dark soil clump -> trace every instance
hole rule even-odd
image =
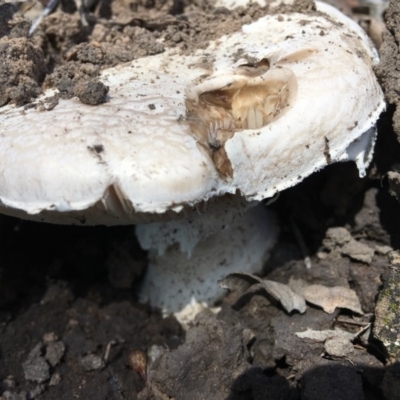
[[[42,50],[31,42],[27,37],[30,24],[19,13],[15,6],[8,4],[0,5],[0,107],[10,102],[18,105],[22,105],[29,102],[42,92],[40,86],[46,72],[46,67]]]

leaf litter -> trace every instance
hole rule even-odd
[[[298,279],[291,279],[288,285],[281,283],[261,278],[255,275],[244,273],[233,273],[218,282],[221,288],[227,289],[244,293],[254,285],[262,289],[280,303],[287,312],[298,311],[303,314],[307,309],[306,302],[320,307],[327,313],[332,314],[336,308],[342,308],[350,310],[358,314],[363,314],[358,296],[354,290],[339,286],[329,287],[318,284],[307,284],[304,280]]]

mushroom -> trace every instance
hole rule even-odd
[[[319,13],[301,14],[267,15],[191,54],[180,54],[178,50],[170,49],[162,54],[144,58],[103,71],[101,81],[109,87],[108,103],[95,107],[79,103],[77,99],[61,100],[53,110],[44,112],[46,100],[57,92],[50,89],[26,110],[9,105],[0,109],[0,211],[6,214],[39,221],[82,224],[137,224],[137,235],[143,247],[149,251],[151,261],[141,289],[141,298],[169,312],[178,312],[196,302],[212,303],[223,293],[215,281],[228,273],[239,270],[252,273],[260,270],[278,232],[276,220],[263,204],[253,207],[263,199],[270,198],[328,164],[351,160],[355,161],[362,177],[371,159],[376,135],[375,123],[385,106],[383,95],[372,70],[377,61],[377,55],[368,38],[358,25],[330,6],[318,2]]]

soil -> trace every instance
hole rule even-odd
[[[276,300],[255,286],[245,293],[231,292],[220,302],[221,311],[216,315],[207,310],[198,315],[187,331],[172,317],[163,318],[160,312],[138,302],[135,294],[147,262],[146,255],[137,244],[132,227],[72,227],[42,224],[0,216],[0,400],[45,399],[183,399],[354,400],[400,399],[399,324],[397,316],[400,255],[392,250],[400,248],[400,204],[392,193],[400,199],[400,115],[399,80],[400,5],[393,0],[386,15],[388,29],[381,49],[382,61],[377,70],[390,105],[379,121],[379,133],[374,160],[366,178],[359,179],[355,165],[349,163],[330,166],[283,193],[271,207],[278,213],[282,228],[280,238],[261,276],[285,284],[295,279],[309,284],[354,289],[364,314],[341,308],[327,314],[321,307],[309,305],[305,313],[287,313]],[[28,39],[29,24],[9,3],[0,5],[0,106],[8,103],[27,104],[45,88],[57,87],[62,97],[78,96],[85,103],[98,104],[105,100],[107,88],[95,79],[102,68],[164,51],[165,47],[176,46],[184,52],[207,44],[209,40],[270,11],[257,5],[232,11],[212,8],[212,1],[126,0],[104,0],[87,15],[88,25],[84,25],[71,2],[63,2],[54,13],[45,18],[34,36]],[[338,329],[353,334],[351,342],[334,332],[325,340],[302,339],[296,333],[308,330],[319,331]],[[296,1],[297,11],[314,12],[310,1]],[[58,96],[53,96],[43,106],[56,108]],[[307,268],[307,256],[312,268]]]

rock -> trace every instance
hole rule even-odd
[[[340,358],[347,357],[354,351],[352,343],[347,339],[343,337],[334,337],[327,339],[325,343],[324,344],[325,351],[331,356]]]
[[[23,363],[23,367],[25,379],[39,383],[42,383],[50,378],[49,366],[46,361],[42,354],[42,347],[43,347],[42,343],[38,343],[34,348],[29,354],[27,360]]]
[[[85,371],[90,371],[102,369],[104,367],[104,363],[101,357],[94,354],[89,354],[81,358],[80,362]]]
[[[57,342],[52,342],[47,345],[46,350],[45,359],[49,362],[52,367],[54,367],[59,364],[59,363],[65,352],[65,346],[63,342],[61,341],[55,341]]]
[[[61,381],[61,379],[62,379],[60,374],[58,373],[54,373],[56,374],[53,374],[50,380],[49,385],[50,386],[54,386],[58,385]]]

